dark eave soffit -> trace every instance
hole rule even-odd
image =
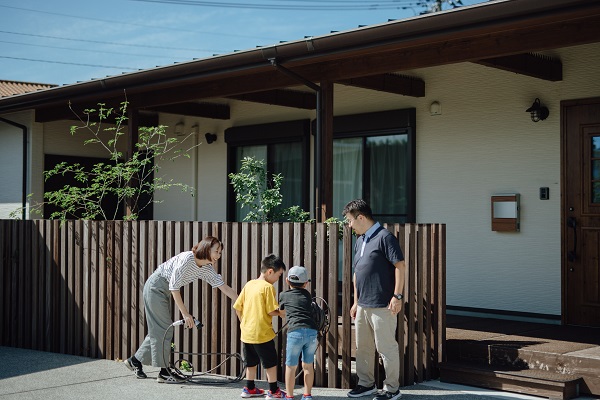
[[[180,115],[205,118],[226,120],[230,119],[230,109],[228,105],[222,104],[203,102],[184,102],[180,103],[168,104],[146,108],[147,110],[164,113],[178,114]]]
[[[345,80],[341,80],[337,82],[346,85],[369,89],[396,94],[415,97],[425,97],[425,83],[422,79],[387,73],[385,74],[357,77]]]
[[[228,96],[228,98],[244,101],[273,105],[296,108],[312,110],[316,109],[316,97],[314,92],[307,92],[295,90],[281,89],[275,89],[258,92],[248,93],[238,95]]]
[[[543,55],[527,53],[509,56],[483,59],[474,62],[478,64],[532,77],[550,81],[562,81],[562,64],[560,60],[554,59]]]

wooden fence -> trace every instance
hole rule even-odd
[[[350,229],[345,226],[343,238],[339,240],[337,225],[289,223],[249,223],[138,221],[68,221],[28,220],[24,221],[0,220],[1,293],[0,298],[0,345],[107,359],[125,359],[134,353],[146,334],[142,293],[144,282],[160,263],[172,256],[189,249],[205,235],[220,237],[226,246],[216,268],[227,283],[239,292],[244,283],[259,276],[260,259],[271,252],[280,255],[288,267],[300,264],[308,268],[312,276],[311,289],[328,303],[334,316],[339,316],[319,346],[316,359],[315,385],[350,389],[354,384],[352,370],[354,347],[350,314],[353,293],[352,278],[352,239]],[[443,360],[445,337],[445,224],[407,224],[386,226],[398,237],[407,262],[404,312],[399,315],[398,339],[404,368],[400,380],[403,386],[438,377],[437,364]],[[175,328],[174,344],[177,351],[197,353],[241,353],[239,324],[229,299],[203,282],[197,282],[182,289],[183,298],[191,313],[199,318],[205,326],[200,330]],[[190,358],[197,371],[209,371],[221,362],[220,354]],[[242,367],[238,361],[219,366],[214,373],[236,376]],[[276,336],[281,355],[284,350],[284,334]],[[282,280],[275,285],[278,292],[284,289]],[[282,325],[279,319],[275,324],[276,331]],[[180,319],[180,315],[174,312],[173,319]],[[376,371],[381,382],[381,371]]]

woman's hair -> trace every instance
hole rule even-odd
[[[211,251],[212,247],[216,244],[220,245],[221,249],[223,248],[223,244],[220,240],[212,236],[208,236],[204,238],[192,248],[192,252],[193,252],[196,259],[203,260],[211,260]]]

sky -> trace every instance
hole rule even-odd
[[[413,17],[424,11],[423,0],[129,0],[0,0],[0,80],[5,80],[63,85],[196,59],[290,41],[353,29],[360,26],[384,23],[391,19],[401,19]],[[461,0],[464,6],[480,3],[485,0]],[[451,8],[445,2],[444,10]]]

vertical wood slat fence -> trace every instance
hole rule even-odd
[[[146,334],[142,293],[144,283],[160,263],[180,252],[188,250],[203,237],[209,235],[218,237],[226,244],[221,259],[216,266],[224,281],[239,292],[245,283],[259,275],[260,260],[269,253],[278,254],[288,266],[305,265],[313,278],[310,289],[329,304],[333,318],[331,329],[318,348],[316,358],[315,385],[350,389],[355,384],[352,365],[354,344],[350,308],[353,303],[351,230],[346,226],[340,242],[337,225],[290,223],[245,223],[146,221],[70,221],[28,220],[22,221],[0,220],[1,293],[0,298],[0,345],[107,359],[125,359],[134,353]],[[445,337],[445,224],[397,224],[385,226],[398,238],[405,255],[407,266],[404,313],[399,314],[398,339],[403,370],[400,380],[402,386],[437,378],[438,364],[443,360]],[[204,326],[200,331],[175,328],[174,344],[178,351],[198,353],[241,353],[239,324],[229,299],[203,282],[196,282],[182,289],[183,298],[191,313],[200,319]],[[221,355],[190,358],[197,371],[208,371],[220,364]],[[215,373],[236,376],[243,366],[235,362],[217,366]],[[279,334],[276,340],[283,361],[285,334]],[[275,286],[278,292],[286,290],[281,279]],[[277,332],[283,323],[277,318],[273,326]],[[383,380],[382,371],[376,371],[379,383]],[[173,311],[173,319],[180,319],[180,313]]]

